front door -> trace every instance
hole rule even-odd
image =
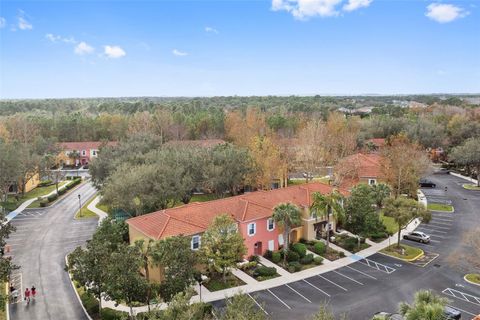
[[[268,243],[268,250],[273,251],[274,251],[274,240],[269,240]]]
[[[263,254],[262,249],[262,242],[256,242],[254,245],[254,255],[261,255]]]

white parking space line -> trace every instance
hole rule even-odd
[[[296,293],[304,299],[310,303],[313,303],[310,300],[296,290],[287,284],[284,285],[286,286]]]
[[[447,226],[451,227],[451,225],[453,224],[444,222],[433,220],[432,220],[427,224],[430,225],[437,225],[437,224],[441,226]]]
[[[330,295],[321,289],[311,283],[304,279],[301,281],[303,281],[320,292],[328,296],[329,298],[330,296]]]
[[[335,273],[348,279],[352,281],[361,285],[365,285],[364,284],[352,278],[341,273],[337,271],[332,271]]]
[[[279,301],[289,309],[291,310],[291,307],[282,300],[269,289],[266,290],[271,294]]]
[[[453,222],[453,219],[451,219],[439,218],[435,217],[431,220],[434,222],[438,220],[438,221],[447,222]]]
[[[473,317],[477,316],[475,315],[477,314],[474,314],[465,310],[459,308],[454,306],[449,305],[448,307],[452,308],[467,314]]]
[[[316,275],[319,277],[323,279],[336,286],[345,291],[349,291],[347,289],[336,283],[320,275]]]
[[[346,267],[359,273],[371,278],[375,280],[377,280],[377,278],[366,273],[361,271],[349,266],[346,266]]]
[[[448,227],[444,225],[439,225],[430,223],[430,224],[424,226],[433,228],[438,229],[445,230],[449,230],[451,229],[451,225],[448,226]]]
[[[476,297],[470,294],[456,290],[457,289],[447,288],[442,291],[443,294],[448,295],[467,302],[480,306],[480,297]]]
[[[255,303],[266,315],[269,315],[267,311],[249,294],[251,293],[247,293],[247,294]]]
[[[447,234],[450,232],[442,231],[441,231],[433,229],[423,227],[419,228],[423,231],[428,232],[439,233],[443,234]]]
[[[440,243],[442,241],[434,240],[430,239],[430,242],[436,243]]]
[[[383,264],[367,258],[365,258],[359,257],[361,258],[357,261],[367,266],[382,272],[384,272],[388,274],[390,274],[396,271],[397,270],[393,268]],[[354,256],[353,254],[351,257]]]

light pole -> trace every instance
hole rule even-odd
[[[82,216],[81,209],[82,205],[81,207],[81,196],[82,195],[78,194],[79,204],[79,216],[81,217]]]

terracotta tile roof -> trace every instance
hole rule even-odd
[[[224,140],[220,139],[207,139],[203,140],[172,140],[165,143],[166,146],[193,146],[198,147],[211,148],[226,143]]]
[[[97,149],[105,143],[101,141],[86,141],[84,142],[63,142],[59,143],[60,147],[61,147],[65,150],[75,150],[79,151],[80,150]],[[119,143],[115,141],[106,142],[108,146],[114,146],[118,144]]]
[[[159,211],[126,220],[126,222],[147,236],[156,240],[180,234],[187,235],[202,233],[217,215],[228,213],[238,222],[245,222],[270,217],[275,206],[286,202],[293,203],[301,207],[308,206],[311,204],[310,196],[313,192],[330,193],[334,188],[328,185],[320,183],[311,183],[307,184],[268,191],[259,191],[233,197],[205,202],[197,202],[174,208]],[[341,194],[347,195],[348,191],[340,189]]]
[[[358,183],[361,178],[373,178],[377,179],[382,177],[382,173],[381,164],[382,157],[378,154],[368,154],[358,153],[347,157],[341,160],[337,165],[335,171],[338,172],[346,172],[347,167],[350,170],[342,180],[341,185],[345,188],[350,187]]]

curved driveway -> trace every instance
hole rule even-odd
[[[11,253],[15,264],[21,266],[20,270],[15,271],[12,277],[16,287],[20,288],[20,283],[23,291],[25,287],[35,285],[38,292],[36,300],[28,305],[24,301],[14,304],[10,304],[10,318],[19,320],[26,319],[33,320],[86,319],[69,280],[68,274],[64,271],[66,254],[72,251],[91,237],[96,227],[97,219],[75,220],[74,215],[79,208],[78,195],[80,193],[83,203],[92,197],[96,191],[90,182],[82,185],[52,206],[44,209],[29,209],[24,211],[10,222],[17,227],[17,231],[13,233],[8,242],[12,249]]]
[[[415,292],[421,289],[431,289],[451,300],[450,305],[462,311],[462,319],[472,319],[474,314],[480,314],[480,287],[466,283],[462,278],[468,269],[468,265],[462,258],[462,254],[471,254],[463,241],[465,234],[476,227],[480,227],[480,192],[464,190],[461,185],[467,181],[448,175],[436,175],[429,177],[437,183],[437,189],[423,189],[429,201],[451,199],[455,208],[455,214],[433,212],[433,218],[430,224],[421,224],[418,228],[432,236],[432,242],[426,246],[409,241],[408,245],[421,246],[429,258],[422,263],[412,264],[377,253],[365,260],[354,261],[348,266],[319,275],[314,274],[309,278],[277,287],[252,293],[250,295],[266,314],[275,320],[288,319],[307,319],[318,310],[320,303],[326,302],[336,314],[346,313],[349,319],[355,320],[370,319],[374,313],[379,311],[396,312],[400,301],[412,301]],[[224,300],[213,302],[215,309],[221,309],[225,304]],[[444,192],[444,186],[448,186],[448,192]],[[353,259],[361,259],[354,255]]]

